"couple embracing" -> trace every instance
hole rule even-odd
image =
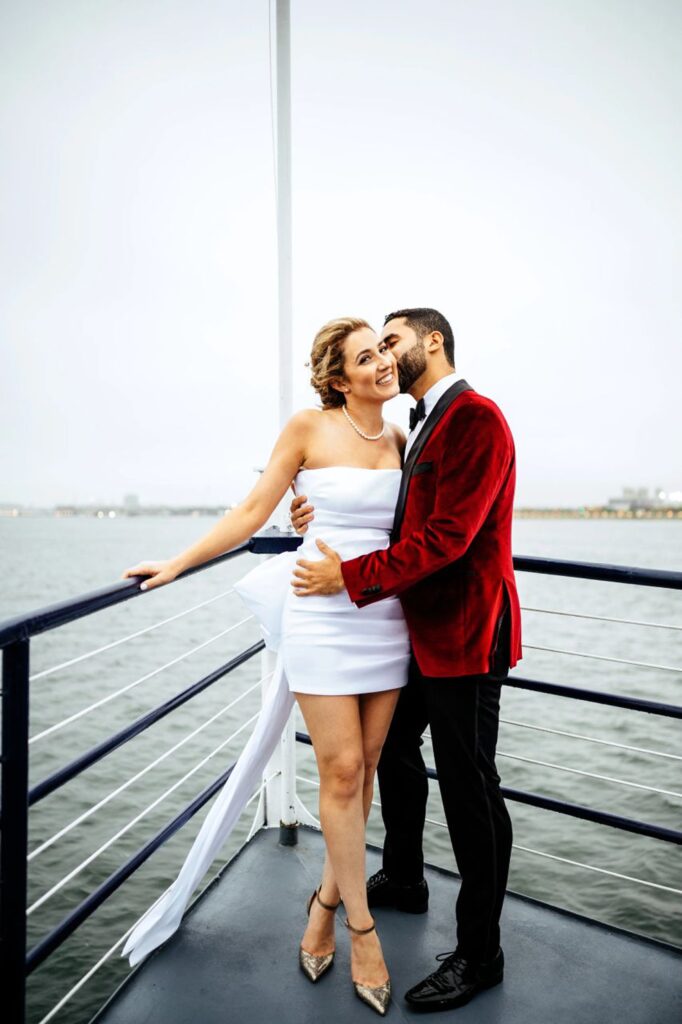
[[[225,840],[256,785],[296,700],[312,739],[320,777],[320,819],[327,849],[322,877],[307,906],[308,918],[297,956],[308,980],[316,983],[334,963],[336,909],[342,901],[351,941],[351,975],[356,995],[383,1016],[390,1005],[391,984],[371,910],[379,905],[419,914],[429,907],[422,844],[429,783],[419,746],[429,724],[439,785],[461,882],[453,920],[454,950],[441,959],[440,967],[405,993],[410,1008],[427,1011],[455,1008],[503,979],[499,924],[512,846],[511,822],[500,791],[495,759],[502,680],[521,656],[520,615],[512,565],[511,534],[515,471],[514,443],[507,423],[495,403],[477,393],[455,370],[453,333],[447,320],[434,309],[403,309],[387,316],[380,337],[361,319],[332,320],[317,333],[311,353],[311,381],[323,408],[296,413],[281,433],[265,470],[248,497],[193,546],[168,561],[139,563],[123,575],[149,577],[141,588],[150,589],[246,541],[264,525],[291,485],[297,495],[291,506],[292,523],[303,536],[303,547],[260,564],[234,587],[260,620],[268,647],[277,651],[277,665],[258,722],[230,777],[207,816],[177,879],[136,925],[122,952],[134,964],[176,931],[191,894]],[[386,834],[382,869],[365,882],[365,827],[377,772]],[[409,436],[382,418],[383,403],[403,391],[414,397]]]

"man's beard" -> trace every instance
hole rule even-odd
[[[407,393],[420,376],[425,372],[427,367],[425,351],[423,340],[418,339],[413,346],[398,359],[397,363],[398,377],[400,393]]]

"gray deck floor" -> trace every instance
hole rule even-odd
[[[278,830],[261,831],[226,868],[187,915],[179,932],[135,971],[94,1020],[99,1024],[220,1024],[325,1022],[331,1024],[378,1021],[379,1017],[355,998],[350,982],[348,934],[338,921],[336,963],[316,986],[307,981],[297,966],[297,947],[304,928],[306,899],[317,883],[323,858],[323,838],[311,829],[299,829],[299,845],[288,848],[278,845]],[[457,1010],[432,1016],[432,1020],[456,1017],[458,1024],[675,1024],[682,1022],[682,956],[668,948],[510,894],[503,910],[502,939],[506,965],[504,982]],[[454,949],[454,904],[459,884],[456,876],[429,868],[430,911],[417,917],[380,909],[376,918],[393,983],[394,999],[386,1020],[417,1019],[402,1000],[404,991],[436,967],[435,953]],[[380,863],[378,852],[368,850],[368,870],[376,870]]]

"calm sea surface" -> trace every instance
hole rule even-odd
[[[33,784],[205,674],[260,637],[253,620],[224,631],[247,616],[238,598],[225,592],[250,566],[248,555],[32,640],[31,780]],[[31,946],[237,757],[249,730],[242,731],[174,790],[166,792],[229,737],[259,708],[258,687],[163,760],[162,755],[260,680],[259,655],[36,806],[31,812],[29,850],[34,851],[101,801],[102,806],[30,859],[29,941]],[[498,768],[505,785],[681,829],[682,746],[675,720],[508,688],[503,693]],[[524,613],[525,657],[516,674],[681,704],[682,592],[519,574],[518,581]],[[656,884],[682,890],[682,857],[675,846],[508,801],[515,841],[509,888],[646,935],[682,944],[681,898]],[[207,531],[215,520],[191,517],[144,518],[0,519],[1,619],[107,585],[138,560],[169,557]],[[39,1022],[68,989],[108,950],[175,875],[205,814],[201,811],[30,978],[30,1022]],[[520,520],[515,523],[514,553],[682,570],[682,522]],[[126,973],[127,963],[115,955],[54,1018],[63,1024],[83,1024]],[[455,869],[446,830],[430,824],[425,840],[428,860]],[[42,677],[41,673],[160,622],[159,627]],[[226,848],[221,863],[244,841],[251,824],[252,804]],[[316,778],[311,749],[298,748],[300,774]],[[570,613],[676,626],[672,629],[597,621]],[[646,664],[641,667],[561,653],[571,651]],[[317,790],[302,784],[301,796],[316,815]],[[381,821],[375,811],[370,823],[370,842],[381,843]],[[442,806],[433,786],[429,817],[442,822]],[[91,712],[53,731],[47,730],[92,704]],[[585,864],[616,873],[620,878],[586,869]],[[179,613],[201,603],[202,607],[175,619]],[[581,735],[624,746],[592,742]]]

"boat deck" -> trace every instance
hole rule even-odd
[[[316,985],[309,983],[297,966],[297,946],[304,928],[306,900],[318,882],[323,858],[323,839],[317,831],[300,827],[297,847],[280,847],[276,828],[259,832],[226,867],[190,909],[179,932],[135,970],[93,1020],[92,1024],[226,1024],[231,1021],[290,1024],[323,1020],[328,1024],[379,1020],[378,1016],[355,997],[350,981],[348,932],[337,926],[338,953],[333,969]],[[502,942],[506,962],[504,982],[456,1011],[458,1024],[548,1024],[678,1024],[682,1019],[682,956],[671,948],[510,893],[505,900],[502,922]],[[435,953],[454,949],[454,905],[459,883],[456,875],[429,867],[430,907],[428,914],[415,916],[379,909],[376,916],[395,996],[386,1018],[394,1021],[419,1018],[402,1000],[403,992],[436,967]],[[380,853],[369,848],[367,856],[369,872],[380,867]]]

